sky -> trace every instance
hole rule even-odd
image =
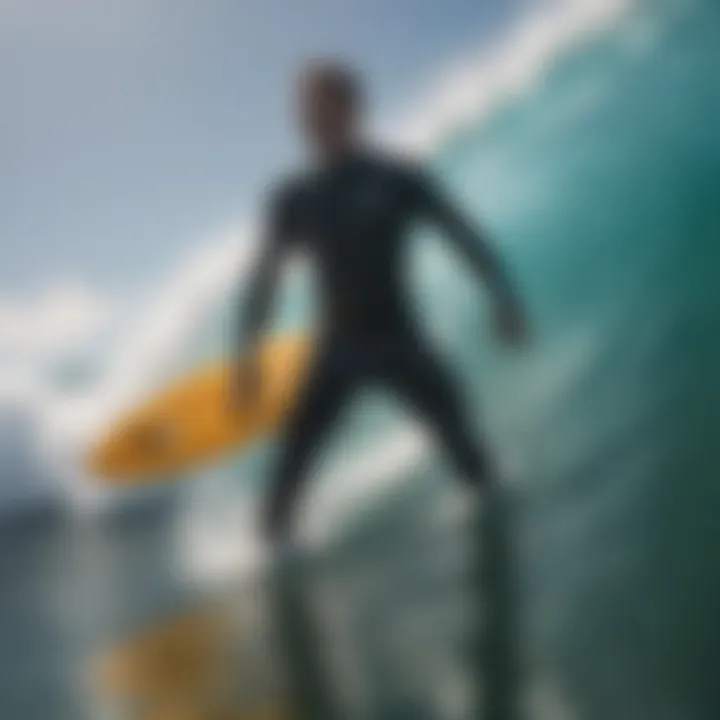
[[[408,102],[433,70],[489,38],[517,14],[520,0],[146,0],[0,0],[0,92],[4,102],[0,130],[0,235],[4,248],[0,274],[0,300],[27,298],[54,284],[101,286],[106,294],[120,297],[144,289],[173,259],[200,241],[204,235],[249,213],[270,177],[297,159],[297,141],[289,120],[289,85],[296,62],[309,56],[337,54],[350,59],[368,76],[377,119],[387,118]]]

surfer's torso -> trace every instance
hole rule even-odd
[[[389,158],[367,153],[357,153],[333,165],[311,172],[285,183],[276,194],[272,212],[275,236],[306,251],[314,261],[318,274],[323,329],[331,333],[386,334],[412,326],[412,317],[407,305],[404,273],[406,265],[404,255],[408,231],[413,221],[422,213],[424,195],[421,174],[408,164]]]

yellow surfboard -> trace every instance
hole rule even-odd
[[[230,399],[231,374],[229,363],[217,363],[203,367],[160,391],[116,422],[91,449],[87,461],[88,470],[96,477],[106,482],[119,485],[138,485],[171,477],[232,450],[241,448],[274,431],[288,412],[306,373],[312,350],[312,342],[307,335],[285,335],[271,337],[260,344],[256,351],[260,376],[259,393],[250,407],[233,409]]]

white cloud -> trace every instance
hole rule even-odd
[[[65,495],[74,505],[103,507],[104,499],[84,476],[81,460],[88,443],[116,414],[139,398],[171,368],[190,334],[219,299],[228,294],[251,263],[255,244],[245,241],[248,231],[234,229],[215,235],[164,280],[154,296],[112,306],[98,294],[78,284],[56,285],[31,300],[5,300],[0,303],[0,409],[6,427],[23,426],[22,443],[12,449],[12,464],[8,448],[0,447],[0,505],[17,500],[13,469],[22,457],[24,465],[42,467],[44,479],[64,488]],[[53,360],[67,352],[73,354],[110,326],[121,333],[104,350],[101,376],[82,392],[69,392],[54,385],[48,370]]]
[[[0,300],[0,357],[7,355],[25,357],[43,357],[51,353],[70,349],[86,341],[94,333],[101,329],[108,316],[108,303],[99,294],[79,284],[66,283],[50,287],[37,297],[26,300]]]

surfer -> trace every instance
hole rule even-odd
[[[280,182],[271,192],[261,256],[250,280],[249,295],[240,314],[239,346],[252,347],[267,320],[281,265],[290,253],[301,249],[316,263],[320,294],[319,340],[314,362],[299,399],[286,421],[263,520],[268,539],[279,542],[290,537],[295,505],[313,458],[339,414],[362,386],[379,383],[405,401],[423,420],[442,445],[462,478],[478,488],[492,481],[493,471],[488,451],[479,440],[465,404],[462,389],[421,332],[405,292],[405,253],[410,230],[418,221],[434,225],[460,251],[492,293],[494,325],[502,340],[514,344],[523,341],[527,328],[520,302],[490,242],[449,200],[425,168],[373,148],[363,134],[364,87],[354,71],[338,61],[320,61],[305,66],[298,79],[298,120],[315,161],[300,175]],[[247,360],[237,364],[232,402],[252,404],[261,380],[257,365]]]

